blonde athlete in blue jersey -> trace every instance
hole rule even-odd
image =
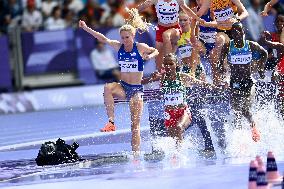
[[[112,40],[108,38],[102,34],[88,27],[84,21],[79,21],[79,26],[84,30],[90,34],[101,42],[106,43],[113,47],[118,53],[118,58],[121,71],[121,81],[106,84],[104,88],[104,101],[108,117],[108,122],[105,127],[100,130],[103,132],[108,132],[117,130],[114,124],[114,97],[121,99],[125,99],[129,100],[130,109],[131,117],[131,123],[132,139],[131,143],[132,147],[132,151],[136,153],[140,151],[140,119],[142,114],[143,106],[143,100],[141,95],[143,91],[143,87],[141,83],[143,75],[144,66],[144,62],[158,55],[159,53],[156,48],[150,47],[144,43],[140,43],[133,41],[137,30],[131,25],[123,25],[119,30],[121,38],[121,42],[116,40]]]

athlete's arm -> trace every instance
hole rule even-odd
[[[140,12],[153,5],[157,3],[157,0],[146,0],[146,1],[142,3],[137,6],[138,11]]]
[[[238,8],[238,12],[242,13],[239,15],[238,14],[238,19],[242,20],[241,21],[245,19],[245,18],[249,16],[249,14],[244,6],[240,0],[231,0],[237,7]]]
[[[143,78],[141,82],[142,85],[147,84],[151,82],[158,81],[162,78],[162,73],[161,73],[157,71],[156,71],[152,73],[150,77]]]
[[[271,36],[269,32],[265,31],[261,34],[261,36],[260,40],[262,45],[267,46],[267,47],[272,49],[276,49],[280,52],[284,52],[284,44],[280,42],[273,42],[267,39]]]
[[[210,1],[208,0],[200,0],[201,2],[201,6],[197,13],[197,16],[201,17],[201,16],[205,15],[208,11],[210,7]]]
[[[156,49],[152,47],[149,47],[147,44],[143,43],[138,43],[137,46],[140,53],[141,51],[141,54],[144,60],[148,60],[155,57],[159,54],[159,51]]]
[[[267,51],[261,46],[256,42],[252,41],[250,41],[250,47],[253,53],[254,52],[259,53],[260,56],[258,60],[257,59],[258,65],[258,72],[260,75],[260,76],[264,78],[265,66],[266,60],[267,62],[268,55]]]
[[[179,5],[188,16],[193,18],[197,20],[197,21],[204,22],[204,20],[200,18],[200,17],[196,15],[194,11],[187,6],[184,0],[177,0],[179,4]]]
[[[261,13],[262,16],[268,16],[268,13],[275,4],[278,3],[279,0],[270,0],[265,6],[263,11]]]
[[[200,25],[206,27],[217,28],[218,24],[217,21],[210,21],[212,22],[208,22],[200,23]]]
[[[194,45],[196,44],[198,39],[196,38],[198,37],[196,37],[198,33],[197,26],[197,21],[195,19],[191,19],[190,23],[190,27],[191,33],[190,40],[193,46]]]
[[[185,86],[185,87],[189,87],[193,85],[191,84],[195,84],[210,88],[211,87],[213,86],[211,84],[201,80],[195,78],[195,77],[185,73],[181,73],[181,79]]]
[[[80,20],[79,23],[79,27],[80,27],[87,32],[93,36],[100,41],[100,42],[109,44],[111,46],[117,50],[119,50],[119,49],[121,45],[121,43],[120,42],[116,40],[112,40],[108,38],[102,34],[96,31],[95,31],[89,27],[87,26],[85,22]]]

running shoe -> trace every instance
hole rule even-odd
[[[110,122],[108,122],[105,126],[105,127],[100,129],[101,132],[111,132],[116,130],[116,126]]]

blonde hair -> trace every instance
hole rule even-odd
[[[120,32],[123,31],[129,31],[130,29],[127,30],[123,28],[131,28],[128,26],[132,26],[134,29],[135,30],[131,29],[132,33],[134,30],[134,35],[136,31],[136,28],[140,34],[141,33],[148,31],[149,31],[150,26],[152,26],[152,24],[147,22],[145,21],[147,20],[143,20],[143,16],[140,16],[138,10],[135,8],[130,9],[126,8],[127,13],[128,11],[129,17],[128,19],[125,19],[126,25],[125,25],[120,28]]]
[[[136,30],[133,26],[129,24],[124,24],[126,25],[121,26],[119,30],[119,34],[120,33],[123,31],[128,31],[132,33],[134,36],[136,32]]]
[[[179,14],[179,16],[184,16],[188,17],[189,21],[191,18],[188,14],[183,11],[180,11]]]

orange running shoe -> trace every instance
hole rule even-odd
[[[116,126],[110,122],[108,122],[105,126],[105,127],[99,130],[102,132],[111,132],[116,130]]]

